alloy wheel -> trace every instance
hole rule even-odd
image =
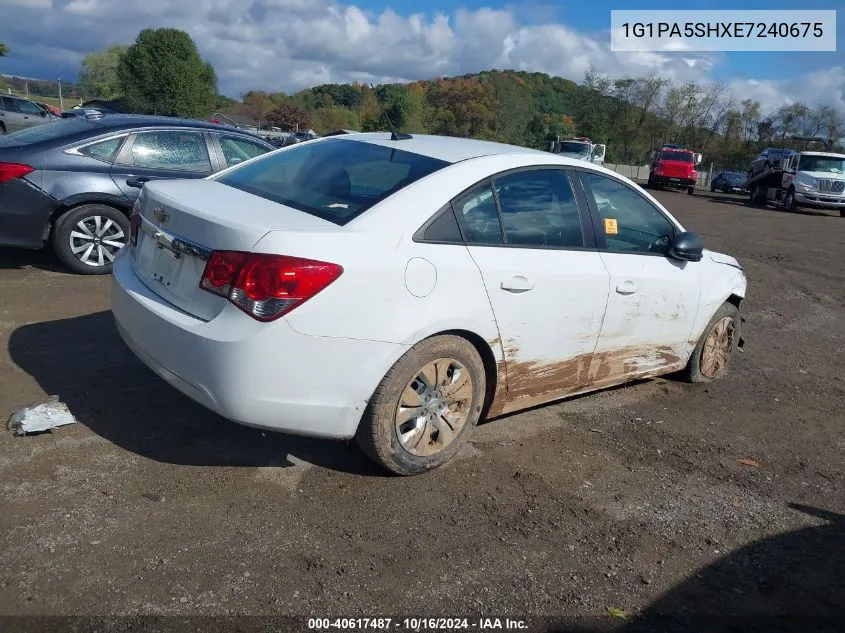
[[[94,215],[79,220],[70,233],[69,239],[71,251],[79,261],[89,266],[98,267],[112,263],[118,253],[126,244],[127,240],[125,232],[114,220],[100,215]]]
[[[717,321],[709,333],[702,351],[700,361],[700,372],[708,378],[715,379],[729,366],[734,350],[734,339],[735,327],[733,318],[726,316]]]
[[[468,369],[454,358],[440,358],[425,365],[407,384],[400,398],[395,417],[395,432],[401,446],[414,456],[430,456],[443,450],[455,440],[466,422],[471,411],[473,392],[473,380]]]

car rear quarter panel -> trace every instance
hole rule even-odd
[[[260,252],[273,252],[341,264],[344,269],[342,275],[326,289],[284,317],[298,333],[316,336],[361,339],[411,345],[435,333],[458,329],[468,330],[489,341],[497,340],[498,333],[490,304],[477,267],[463,245],[415,244],[408,239],[355,232],[327,233],[291,233],[279,231],[268,233],[253,249]],[[415,271],[425,271],[421,279]]]

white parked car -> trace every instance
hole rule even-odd
[[[683,370],[694,383],[721,378],[741,345],[739,308],[746,291],[746,278],[735,258],[707,251],[653,198],[633,182],[603,168],[541,151],[466,139],[372,133],[318,139],[272,152],[201,180],[150,182],[143,190],[132,217],[130,243],[114,264],[112,309],[123,340],[150,368],[183,393],[230,420],[251,426],[334,439],[355,438],[368,455],[394,473],[415,474],[442,465],[456,454],[479,420],[636,379]]]

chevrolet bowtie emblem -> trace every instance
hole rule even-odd
[[[170,220],[170,215],[161,209],[156,207],[153,212],[154,217],[161,223],[166,223]]]

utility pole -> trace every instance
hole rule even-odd
[[[60,109],[64,111],[63,100],[61,82],[61,78],[59,74],[58,81],[58,88],[60,104]]]
[[[29,99],[28,84],[28,82],[25,82],[25,90],[26,98]]]

